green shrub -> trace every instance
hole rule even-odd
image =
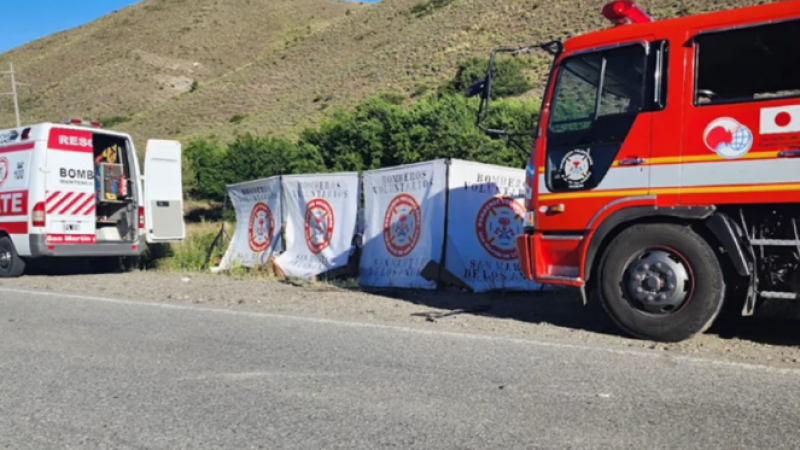
[[[362,171],[441,158],[455,158],[522,168],[528,156],[529,141],[521,148],[511,145],[505,140],[487,136],[474,125],[479,99],[466,99],[462,94],[439,93],[426,96],[409,106],[398,104],[396,98],[382,95],[364,100],[349,111],[338,108],[319,127],[305,129],[297,142],[277,137],[261,137],[243,134],[225,148],[212,141],[194,140],[185,148],[189,167],[184,177],[193,179],[186,182],[187,191],[192,198],[219,202],[224,198],[227,184],[255,180],[277,175],[315,173],[330,171]],[[538,116],[539,101],[516,99],[500,99],[492,103],[486,126],[517,132],[528,132],[534,129]]]
[[[529,91],[534,87],[523,71],[531,66],[531,61],[526,58],[517,57],[515,58],[503,58],[495,59],[492,81],[492,98],[500,98],[520,95]],[[463,94],[474,82],[484,79],[489,60],[485,58],[471,58],[459,64],[457,74],[445,87],[446,92],[454,94]]]
[[[185,146],[184,155],[191,170],[190,175],[195,178],[191,182],[184,179],[184,185],[190,188],[185,192],[192,198],[206,200],[219,201],[223,200],[226,194],[226,176],[223,165],[226,157],[226,148],[213,141],[201,139],[194,139]]]

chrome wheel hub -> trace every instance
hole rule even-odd
[[[0,251],[0,267],[4,268],[5,269],[9,268],[11,264],[11,252],[9,251]]]
[[[646,252],[629,264],[626,273],[626,280],[623,284],[628,297],[638,308],[647,312],[659,314],[669,313],[679,310],[689,297],[691,292],[690,285],[691,281],[690,272],[681,258],[667,250],[655,250]]]

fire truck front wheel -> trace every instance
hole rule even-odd
[[[2,236],[0,239],[0,278],[6,278],[19,277],[24,273],[26,262],[18,255],[10,237],[6,236]]]
[[[600,295],[603,306],[608,314],[624,331],[636,337],[663,342],[675,342],[685,340],[708,329],[719,314],[724,301],[725,285],[722,267],[711,246],[688,226],[672,224],[639,224],[626,229],[615,238],[604,253],[600,268]]]

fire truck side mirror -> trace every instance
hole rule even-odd
[[[486,80],[482,79],[475,82],[466,90],[465,94],[467,98],[470,98],[480,94],[482,99],[486,99]]]

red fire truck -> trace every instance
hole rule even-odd
[[[614,24],[611,28],[569,39],[516,49],[499,49],[492,55],[485,79],[474,84],[466,94],[482,96],[478,125],[491,134],[509,134],[486,126],[495,56],[502,53],[517,54],[543,48],[555,57],[546,89],[527,173],[528,190],[524,233],[516,238],[521,270],[527,278],[543,284],[578,287],[585,301],[597,298],[617,325],[631,336],[667,342],[684,340],[707,330],[725,307],[748,317],[764,299],[796,299],[800,293],[800,50],[800,1],[794,0],[682,18],[656,21],[631,1],[614,1],[601,11]]]

